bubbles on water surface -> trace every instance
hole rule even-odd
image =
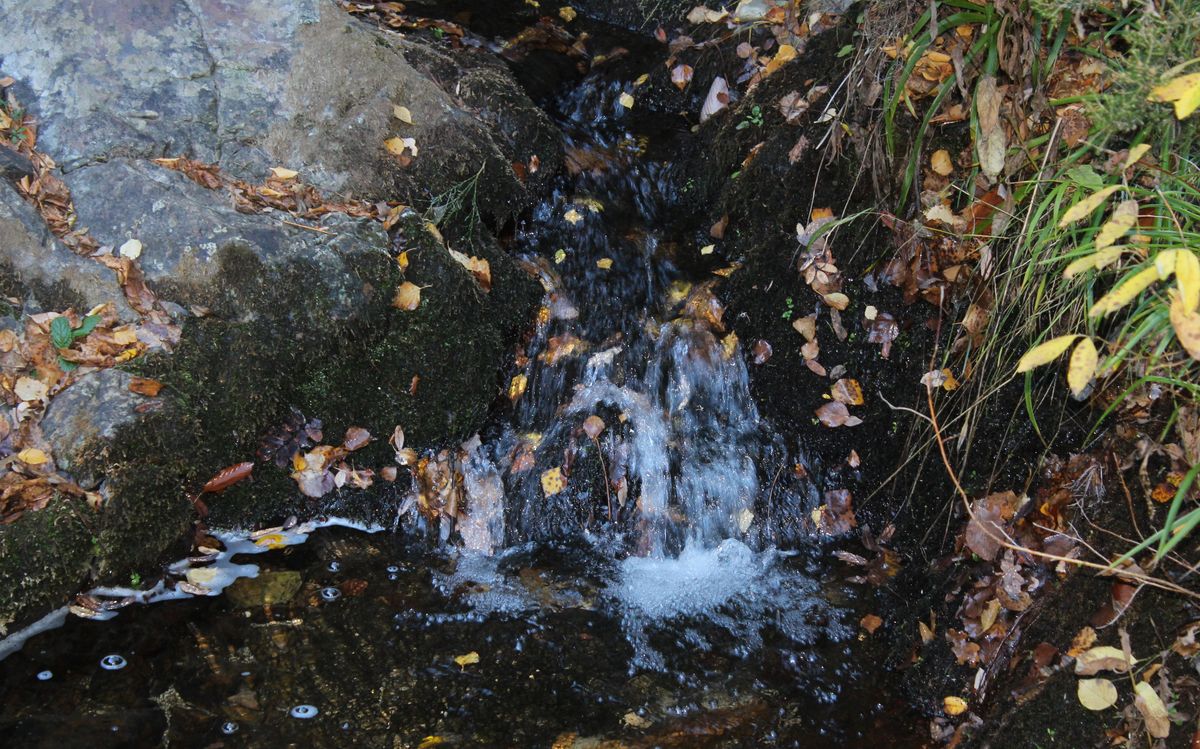
[[[127,660],[122,656],[118,654],[111,654],[103,657],[100,661],[100,665],[103,670],[114,671],[122,669],[127,665]]]
[[[222,724],[221,729],[222,733],[226,735],[231,735],[238,732],[240,725],[232,721],[228,721]]]
[[[337,572],[341,570],[341,565],[339,561],[333,560],[328,563],[327,567],[328,571],[333,572]]]
[[[332,602],[338,600],[342,595],[341,591],[335,587],[326,587],[321,589],[320,595],[323,600],[327,602]]]
[[[44,670],[37,673],[36,678],[40,681],[47,681],[53,678],[53,672],[49,670]]]
[[[293,718],[304,719],[311,719],[319,714],[319,710],[314,706],[306,704],[303,704],[292,707],[289,713]]]

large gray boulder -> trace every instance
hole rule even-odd
[[[66,496],[0,530],[0,581],[21,581],[0,587],[0,632],[31,619],[96,575],[111,578],[153,561],[184,532],[195,516],[190,498],[219,468],[253,458],[261,436],[295,409],[323,419],[331,442],[352,424],[383,438],[398,423],[418,447],[460,439],[476,428],[499,391],[500,367],[537,303],[541,289],[498,247],[485,225],[501,226],[534,200],[560,165],[563,151],[553,124],[521,91],[501,62],[479,48],[385,32],[354,19],[328,0],[133,0],[110,2],[34,0],[0,4],[0,72],[15,79],[15,95],[38,119],[38,149],[52,157],[72,194],[78,220],[104,246],[139,239],[146,283],[180,319],[183,337],[173,351],[131,363],[136,373],[165,383],[156,403],[129,393],[127,372],[90,374],[54,398],[41,425],[58,465],[105,497],[99,511]],[[48,310],[113,301],[132,316],[107,268],[62,248],[7,185],[0,184],[0,265],[19,292]],[[421,209],[405,213],[389,235],[376,220],[334,213],[301,222],[281,212],[240,213],[226,189],[209,189],[150,160],[159,157],[184,157],[217,164],[228,177],[261,183],[272,166],[288,167],[331,199],[396,200]],[[257,465],[253,478],[209,499],[214,525],[255,525],[293,512],[318,513],[324,506],[299,497],[287,472],[268,462]],[[445,234],[456,249],[490,262],[492,286],[489,292],[449,254]],[[392,307],[395,290],[406,281],[423,287],[421,306],[411,312]],[[382,145],[391,137],[414,138],[419,153],[399,160]],[[355,456],[376,465],[390,456],[382,439]],[[400,247],[409,250],[406,269],[393,256]],[[407,108],[412,124],[396,116],[396,106]],[[441,220],[441,232],[431,231],[425,219]],[[25,550],[44,549],[32,565]],[[438,211],[454,201],[465,211]],[[79,548],[80,528],[92,541]]]

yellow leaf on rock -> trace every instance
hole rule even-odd
[[[1122,185],[1112,185],[1097,191],[1075,204],[1063,214],[1057,224],[1058,228],[1063,228],[1079,220],[1087,217],[1111,195],[1122,188]]]
[[[476,664],[480,662],[479,654],[476,651],[472,651],[463,655],[455,656],[453,661],[462,668],[468,665]]]
[[[1067,380],[1072,393],[1077,397],[1081,395],[1093,378],[1099,361],[1097,349],[1090,338],[1085,337],[1074,349],[1069,361]]]
[[[541,483],[545,496],[552,496],[561,492],[565,487],[565,481],[560,467],[555,467],[545,471],[541,474]]]
[[[1078,682],[1077,691],[1078,700],[1087,710],[1098,711],[1105,710],[1116,703],[1118,695],[1115,685],[1108,679],[1099,678],[1095,679],[1083,679]]]
[[[420,306],[421,300],[421,287],[411,282],[406,281],[398,286],[393,300],[392,305],[397,308],[406,311],[414,311]]]
[[[121,245],[118,252],[122,256],[132,259],[137,259],[143,251],[143,245],[138,239],[130,239]]]
[[[491,284],[490,264],[487,260],[472,256],[468,256],[464,253],[451,249],[447,248],[452,258],[466,269],[472,274],[479,285],[486,291],[490,290]]]
[[[1160,279],[1161,268],[1152,265],[1138,272],[1126,280],[1095,303],[1089,312],[1089,316],[1095,317],[1105,315],[1120,309],[1129,303],[1151,285]]]
[[[956,696],[946,696],[943,701],[943,709],[946,714],[952,716],[957,716],[963,714],[968,709],[968,705],[967,701],[960,697]]]
[[[44,451],[34,448],[26,448],[18,453],[18,459],[22,462],[28,465],[42,465],[48,461],[48,457]]]
[[[410,151],[412,157],[418,156],[418,149],[414,138],[408,137],[404,138],[398,137],[392,137],[384,142],[385,149],[390,153],[396,156],[401,157],[406,156],[405,151]]]
[[[1079,334],[1070,334],[1051,339],[1032,348],[1019,360],[1017,367],[1017,373],[1022,373],[1051,362],[1067,350],[1074,341],[1079,338]]]
[[[1096,250],[1103,250],[1112,245],[1136,224],[1138,216],[1138,205],[1136,200],[1126,200],[1121,202],[1113,212],[1111,217],[1101,228],[1097,234],[1094,242]]]
[[[281,180],[291,180],[298,176],[298,171],[282,167],[273,167],[269,170],[272,172],[273,176]]]
[[[406,107],[398,105],[393,105],[393,116],[397,119],[406,124],[413,124],[413,119],[410,110]]]
[[[1192,114],[1200,105],[1200,73],[1193,73],[1177,77],[1166,83],[1155,87],[1148,96],[1149,101],[1173,102],[1177,119],[1182,120]]]

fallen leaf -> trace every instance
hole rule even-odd
[[[121,245],[119,249],[119,254],[130,259],[137,259],[143,251],[143,245],[138,239],[130,239]]]
[[[397,287],[392,303],[393,307],[406,311],[414,311],[420,306],[422,288],[413,283],[406,281]]]
[[[1123,189],[1123,185],[1111,185],[1095,192],[1073,205],[1061,216],[1057,226],[1063,228],[1090,215],[1094,210],[1102,205],[1108,197],[1119,190]]]
[[[835,292],[822,296],[825,303],[837,310],[842,311],[848,307],[850,300],[848,296],[840,292]]]
[[[811,315],[796,319],[791,326],[808,341],[812,341],[816,335],[816,317]]]
[[[583,422],[582,429],[587,436],[594,440],[602,433],[606,425],[602,418],[595,415],[591,415]]]
[[[508,390],[508,397],[513,401],[518,400],[524,393],[527,387],[528,379],[526,375],[522,373],[512,377]]]
[[[968,709],[968,705],[967,701],[960,697],[954,696],[946,696],[943,701],[943,710],[947,715],[956,716],[963,714]]]
[[[627,92],[623,92],[619,97],[618,100],[621,106],[626,109],[630,109],[634,107],[635,101],[633,96]]]
[[[728,106],[730,99],[728,85],[724,77],[716,77],[711,84],[705,101],[702,107],[699,118],[701,123],[705,122],[715,114]]]
[[[577,12],[570,6],[559,7],[558,14],[564,21],[571,22],[577,17]]]
[[[613,264],[613,260],[610,258],[601,258],[596,260],[596,266],[601,269],[607,270],[611,268]]]
[[[715,244],[710,244],[705,246],[701,247],[699,251],[702,256],[709,255],[713,253],[715,249]]]
[[[1077,655],[1074,670],[1077,675],[1088,676],[1095,674],[1101,671],[1113,671],[1119,673],[1125,673],[1133,665],[1123,650],[1110,646],[1100,646],[1092,648]]]
[[[1170,720],[1166,707],[1157,693],[1151,685],[1145,681],[1138,681],[1134,687],[1135,696],[1134,704],[1145,720],[1147,730],[1153,738],[1166,738],[1170,731]]]
[[[540,479],[544,494],[548,497],[553,496],[561,492],[565,487],[565,481],[560,467],[556,467],[543,472]]]
[[[1172,299],[1169,310],[1170,321],[1178,342],[1193,359],[1200,360],[1200,313],[1187,311],[1180,295],[1172,293]]]
[[[464,253],[451,249],[447,248],[452,258],[466,269],[472,274],[476,281],[484,291],[489,291],[491,287],[491,280],[490,265],[487,260],[472,256],[468,256]]]
[[[463,669],[468,665],[477,664],[480,662],[480,656],[476,651],[472,651],[463,655],[455,656],[453,661]]]
[[[363,427],[352,426],[347,429],[342,446],[346,450],[351,451],[355,451],[365,446],[370,442],[371,438],[369,431]]]
[[[411,152],[411,157],[415,157],[419,154],[415,139],[411,137],[392,137],[384,142],[385,149],[390,153],[395,156],[403,158],[408,158],[405,152]]]
[[[1007,146],[1006,136],[999,115],[1004,96],[997,87],[995,77],[991,75],[982,75],[976,87],[975,102],[979,126],[979,139],[977,143],[977,150],[981,169],[993,182],[1003,170]]]
[[[20,400],[28,402],[37,401],[47,397],[49,389],[47,385],[35,379],[25,376],[18,378],[13,387],[13,392]]]
[[[844,378],[836,381],[832,387],[830,393],[834,401],[849,405],[862,405],[864,401],[862,389],[857,380]]]
[[[944,149],[939,149],[932,154],[931,159],[931,167],[934,172],[942,176],[949,176],[953,171],[953,165],[948,151]]]
[[[1016,368],[1017,373],[1022,373],[1046,364],[1056,359],[1069,348],[1074,341],[1080,337],[1078,334],[1070,334],[1051,339],[1034,347],[1021,357]]]
[[[20,461],[28,465],[35,466],[45,464],[49,459],[46,453],[40,449],[32,448],[27,448],[20,451],[17,456]]]
[[[275,178],[282,180],[290,180],[295,178],[298,176],[298,172],[291,169],[280,167],[272,167],[270,170]]]
[[[1181,301],[1188,312],[1195,312],[1200,304],[1200,260],[1191,248],[1182,248],[1174,251],[1176,255],[1174,266],[1174,273]]]
[[[1087,710],[1098,711],[1105,710],[1116,703],[1118,696],[1115,685],[1108,679],[1099,678],[1095,679],[1083,679],[1078,682],[1077,689],[1078,700]]]
[[[860,418],[849,414],[847,407],[844,403],[834,401],[823,405],[816,410],[817,417],[823,425],[831,428],[845,426],[857,426],[863,422]]]
[[[570,208],[564,215],[565,220],[566,220],[573,225],[577,224],[583,219],[582,215],[574,208]]]
[[[149,397],[156,397],[163,387],[163,383],[153,379],[138,377],[131,378],[128,388],[131,392]]]
[[[1101,270],[1119,259],[1126,249],[1122,247],[1109,247],[1073,261],[1064,269],[1063,278],[1070,278],[1084,271],[1093,269]]]
[[[1149,101],[1169,102],[1173,103],[1177,119],[1182,120],[1192,114],[1200,105],[1200,73],[1192,73],[1177,77],[1164,84],[1154,87],[1148,97]]]
[[[1090,338],[1084,337],[1075,347],[1069,361],[1067,380],[1073,396],[1080,397],[1092,380],[1099,362],[1098,351]]]
[[[638,729],[644,729],[650,727],[653,722],[639,715],[635,712],[629,711],[623,717],[623,722],[628,726]]]
[[[725,10],[713,10],[703,6],[696,6],[689,11],[686,17],[691,24],[715,23],[729,16],[729,12]]]
[[[860,626],[870,634],[873,634],[882,625],[883,621],[879,616],[872,614],[866,614],[860,621]]]
[[[213,476],[202,488],[201,493],[218,493],[250,476],[254,467],[254,462],[242,462],[223,469]]]
[[[1151,145],[1147,143],[1143,143],[1131,148],[1123,164],[1123,169],[1127,169],[1136,164],[1151,149]]]
[[[753,345],[751,350],[753,363],[757,365],[762,365],[772,357],[773,350],[769,342],[762,339],[757,339]]]
[[[691,81],[694,71],[691,65],[681,64],[671,69],[671,81],[680,91],[684,90]]]

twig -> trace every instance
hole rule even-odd
[[[281,219],[281,223],[291,226],[304,229],[331,236],[336,236],[336,233],[325,229],[324,228],[291,221],[285,219]]]

